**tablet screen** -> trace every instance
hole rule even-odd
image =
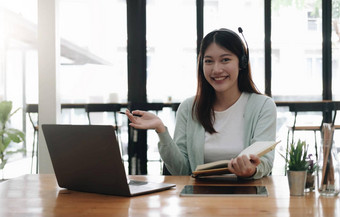
[[[182,196],[268,196],[268,194],[267,190],[265,186],[216,186],[208,185],[210,186],[204,185],[186,185],[183,189],[180,194]]]

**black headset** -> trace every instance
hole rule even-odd
[[[242,69],[246,69],[248,65],[249,59],[249,48],[246,40],[243,34],[243,30],[240,26],[238,29],[238,31],[242,36],[246,45],[246,53],[244,52],[241,58],[240,63],[240,68]],[[237,35],[238,37],[241,41],[242,42],[241,38]],[[243,49],[242,49],[243,51],[245,50]]]
[[[242,36],[246,45],[246,50],[242,49],[242,53],[240,58],[239,56],[239,66],[242,70],[247,68],[249,59],[249,50],[247,42],[245,39],[244,34],[243,36],[243,31],[241,27],[240,28],[239,26],[238,31]],[[243,44],[243,42],[239,35],[237,34],[233,31],[225,28],[221,28],[212,32],[217,32],[222,31],[227,32],[233,35],[240,40],[241,44]]]

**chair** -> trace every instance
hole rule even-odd
[[[173,103],[171,107],[173,112],[174,112],[176,118],[177,111],[180,104],[181,103]]]
[[[92,124],[91,119],[90,113],[95,112],[113,112],[114,118],[114,126],[116,133],[121,145],[123,145],[122,142],[121,137],[120,128],[118,124],[117,116],[117,112],[121,111],[122,105],[118,103],[114,103],[102,104],[92,103],[94,104],[86,104],[85,107],[85,111],[87,114],[88,120],[90,126]],[[123,147],[121,147],[122,149],[123,151]]]
[[[32,114],[38,114],[38,105],[34,104],[27,104],[26,107],[26,112],[28,115],[28,116],[33,128],[33,138],[31,162],[31,173],[33,173],[33,160],[35,155],[36,157],[36,172],[38,175],[38,129],[39,131],[38,124],[38,115],[35,122],[33,119]]]
[[[292,134],[292,144],[294,141],[294,135],[295,131],[312,131],[314,132],[315,142],[317,142],[316,137],[316,132],[321,130],[323,122],[323,118],[321,124],[319,125],[297,125],[297,116],[299,112],[314,112],[312,111],[323,112],[325,109],[323,103],[298,103],[294,103],[289,105],[289,111],[294,113],[294,119],[293,124],[294,125],[288,126],[288,132],[287,141],[289,144],[290,131]]]
[[[113,112],[114,116],[115,125],[114,125],[117,129],[118,124],[117,117],[117,112],[119,112],[120,111],[122,107],[121,104],[111,103],[113,104],[109,103],[111,104],[86,104],[85,107],[85,111],[86,111],[89,123],[91,126],[91,122],[90,113],[93,112]]]
[[[321,133],[322,129],[322,126],[325,121],[323,117],[322,120],[320,124],[314,125],[297,125],[297,117],[298,113],[303,112],[313,112],[330,113],[332,116],[332,111],[334,111],[334,114],[332,119],[332,123],[334,124],[336,115],[336,111],[335,107],[340,105],[334,103],[330,101],[322,101],[318,102],[302,102],[290,103],[289,106],[289,111],[294,113],[294,118],[293,125],[289,126],[288,125],[287,146],[287,151],[289,146],[290,140],[290,131],[291,133],[291,143],[294,143],[294,135],[295,131],[310,131],[314,132],[315,148],[315,152],[317,155],[317,147],[318,149],[317,140],[317,135],[316,137],[317,131]],[[285,170],[286,171],[287,169],[287,164]],[[340,130],[340,125],[339,128]]]
[[[337,112],[337,110],[340,110],[340,102],[338,101],[336,102],[332,102],[332,106],[331,108],[334,113],[332,120],[332,124],[336,129],[340,129],[340,125],[336,125],[335,123]]]
[[[162,175],[172,175],[168,170],[164,163],[163,164]]]
[[[129,155],[129,174],[147,174],[147,162],[160,162],[160,172],[162,172],[162,162],[161,158],[157,156],[156,158],[152,159],[148,158],[147,154],[148,154],[147,130],[139,130],[129,127],[129,141],[128,149]],[[128,105],[128,109],[131,111],[136,110],[151,111],[155,111],[157,115],[158,112],[163,110],[164,103],[149,103],[145,102],[145,103],[141,102],[133,103],[130,102]]]

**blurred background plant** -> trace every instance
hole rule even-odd
[[[11,113],[12,109],[12,102],[10,101],[4,101],[0,102],[0,170],[2,171],[2,175],[1,179],[5,178],[4,177],[3,170],[8,160],[11,155],[20,152],[24,152],[25,150],[26,149],[12,147],[13,142],[14,143],[20,143],[24,141],[25,139],[25,135],[22,131],[10,127],[10,119],[20,108],[16,109],[15,111]]]
[[[317,163],[315,159],[314,159],[312,154],[309,154],[307,157],[308,163],[308,167],[307,172],[309,173],[313,173],[315,172],[317,167]]]

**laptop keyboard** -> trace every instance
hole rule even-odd
[[[135,185],[136,186],[145,185],[148,183],[143,181],[129,180],[129,185]]]

